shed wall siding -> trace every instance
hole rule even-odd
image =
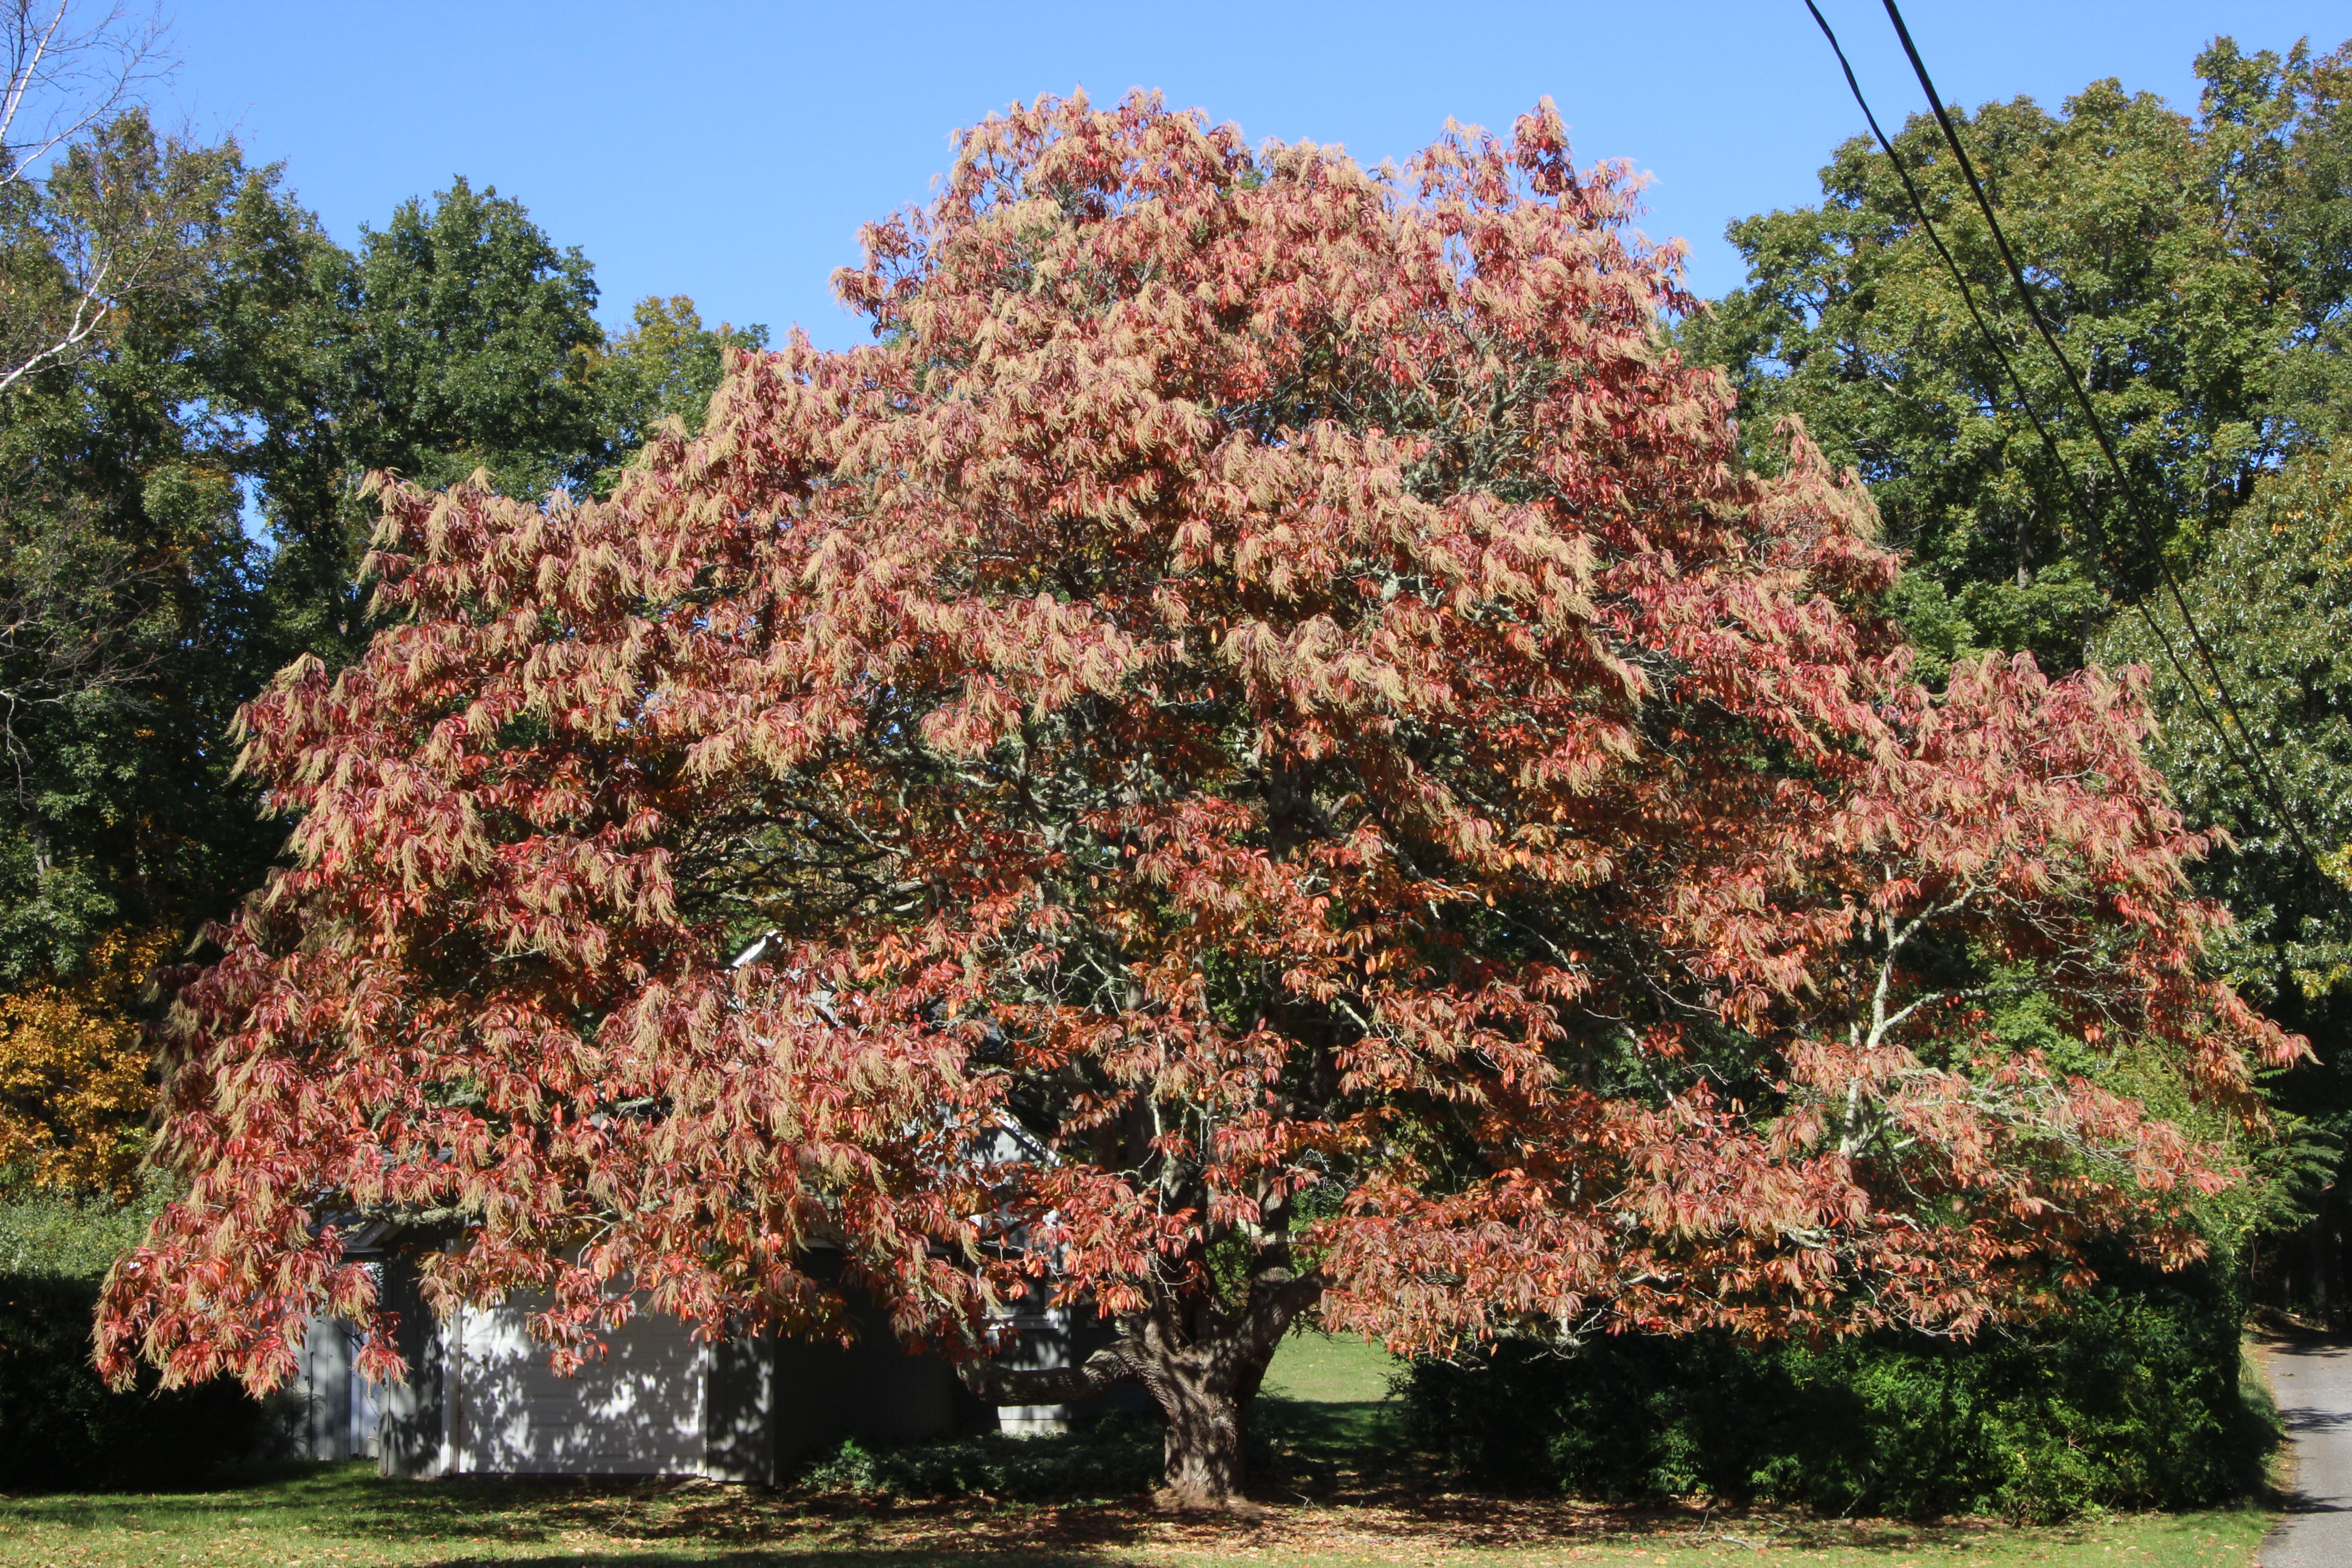
[[[538,1474],[702,1474],[705,1466],[709,1349],[695,1340],[690,1327],[663,1315],[641,1315],[607,1336],[606,1355],[566,1378],[551,1370],[546,1347],[531,1341],[526,1327],[528,1306],[513,1303],[500,1309],[464,1310],[452,1336],[449,1458],[444,1473]]]
[[[320,1460],[377,1457],[382,1400],[378,1387],[355,1373],[356,1336],[340,1321],[320,1317],[307,1321],[298,1378],[278,1397],[287,1426],[281,1439],[286,1456]]]
[[[527,1330],[528,1315],[539,1303],[519,1297],[495,1309],[467,1309],[452,1321],[439,1321],[423,1300],[413,1267],[396,1255],[384,1263],[384,1295],[401,1318],[397,1344],[410,1370],[405,1383],[374,1390],[348,1369],[349,1346],[337,1324],[313,1322],[305,1392],[312,1394],[307,1445],[316,1458],[337,1457],[335,1436],[348,1431],[346,1454],[374,1453],[383,1473],[421,1479],[455,1474],[687,1475],[764,1483],[842,1438],[898,1443],[992,1426],[1016,1433],[1059,1429],[1070,1414],[1060,1407],[986,1408],[971,1398],[942,1359],[908,1353],[893,1339],[884,1316],[861,1300],[854,1309],[861,1331],[851,1344],[781,1341],[770,1334],[704,1346],[677,1320],[646,1312],[609,1337],[605,1359],[560,1378]],[[1094,1347],[1084,1328],[1046,1309],[1016,1319],[1019,1342],[1008,1356],[1014,1366],[1060,1366]]]

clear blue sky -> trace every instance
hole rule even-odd
[[[184,64],[172,94],[201,128],[235,130],[254,158],[284,160],[291,184],[346,244],[407,196],[443,188],[457,173],[522,200],[558,243],[579,245],[596,266],[608,323],[647,292],[692,294],[708,319],[803,325],[820,344],[845,344],[859,330],[830,298],[830,270],[855,258],[857,224],[922,197],[949,156],[948,133],[1011,100],[1083,87],[1099,100],[1143,85],[1262,138],[1342,142],[1368,163],[1423,146],[1448,116],[1500,128],[1546,92],[1559,103],[1580,158],[1625,157],[1654,176],[1646,232],[1691,241],[1693,282],[1712,296],[1739,282],[1738,257],[1720,237],[1732,217],[1812,201],[1829,150],[1863,125],[1801,0],[1392,4],[844,5],[380,0],[179,0],[174,36]],[[2340,43],[2352,28],[2344,0],[1913,0],[1905,11],[1946,95],[1970,104],[2024,93],[2050,104],[2105,75],[2194,108],[2193,55],[2220,31],[2249,49]],[[1879,7],[1870,0],[1822,0],[1885,121],[1923,106]]]

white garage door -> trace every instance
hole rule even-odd
[[[525,1325],[530,1304],[511,1302],[496,1310],[466,1309],[457,1326],[451,1420],[455,1471],[498,1474],[698,1474],[703,1466],[708,1353],[687,1325],[665,1315],[642,1315],[608,1337],[606,1357],[565,1378],[550,1368],[547,1348],[531,1341]]]

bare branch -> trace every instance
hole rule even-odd
[[[27,804],[26,771],[37,742],[27,735],[27,722],[41,710],[95,700],[137,704],[139,688],[161,669],[168,655],[152,639],[141,637],[139,624],[171,572],[168,561],[100,538],[70,513],[45,527],[15,518],[7,498],[0,494],[0,519],[10,543],[0,554],[0,750],[12,768],[19,807]]]
[[[74,298],[71,315],[61,334],[0,374],[0,394],[4,394],[22,377],[66,357],[88,342],[111,313],[111,305],[104,297],[104,284],[111,267],[102,259]]]
[[[167,76],[175,64],[167,53],[167,29],[159,6],[117,5],[91,15],[79,15],[73,0],[0,0],[0,49],[6,55],[8,78],[0,94],[0,185],[37,179],[36,172],[59,149],[113,113],[140,100],[143,89]]]
[[[177,148],[154,151],[122,135],[121,116],[139,114],[143,89],[170,70],[160,12],[117,5],[101,13],[83,13],[73,0],[0,0],[0,47],[9,72],[0,93],[0,395],[37,371],[70,360],[89,349],[127,296],[168,283],[183,270],[171,263],[182,245],[185,182],[176,178]],[[149,155],[125,158],[134,144]]]

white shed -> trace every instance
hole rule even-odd
[[[314,1458],[376,1458],[383,1473],[422,1478],[453,1475],[675,1475],[769,1483],[798,1458],[845,1437],[896,1443],[982,1428],[1024,1434],[1064,1429],[1071,1413],[1063,1406],[986,1407],[966,1393],[943,1358],[907,1353],[876,1316],[851,1347],[761,1337],[706,1344],[681,1321],[648,1312],[607,1336],[605,1357],[564,1378],[526,1329],[533,1303],[519,1299],[492,1309],[466,1308],[445,1324],[433,1321],[396,1257],[384,1262],[386,1289],[404,1322],[402,1348],[412,1370],[404,1386],[379,1388],[356,1374],[352,1335],[337,1321],[314,1320],[306,1337],[295,1436],[298,1450]],[[1068,1321],[1058,1310],[1019,1316],[1013,1365],[1066,1366],[1072,1352]]]

